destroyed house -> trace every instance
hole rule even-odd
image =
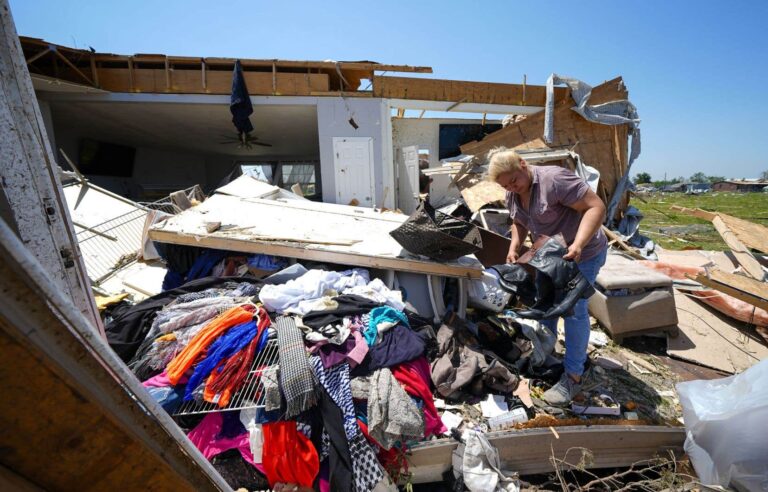
[[[461,81],[386,75],[432,73],[432,68],[385,64],[366,61],[332,61],[240,60],[254,110],[250,117],[254,130],[245,141],[238,137],[229,109],[234,59],[172,56],[157,54],[115,55],[59,46],[40,39],[19,38],[53,148],[61,149],[93,183],[134,200],[148,201],[197,184],[208,192],[244,173],[286,189],[299,185],[305,197],[317,201],[413,211],[418,203],[419,167],[440,168],[440,160],[464,153],[481,154],[494,145],[516,146],[542,136],[545,86]],[[570,111],[569,89],[554,88],[558,130],[553,146],[574,150],[602,173],[600,196],[607,201],[627,167],[627,125],[607,126],[589,122]],[[590,104],[626,98],[627,94],[620,77],[595,88]],[[513,124],[514,135],[501,131],[500,117],[508,114],[537,116]],[[450,181],[434,177],[433,193],[458,197],[458,191],[448,186]],[[430,112],[476,114],[475,119],[429,118]],[[59,164],[68,167],[58,151]],[[475,146],[470,153],[461,145]]]
[[[742,422],[764,422],[768,347],[756,337],[768,338],[765,226],[713,210],[672,208],[712,223],[730,252],[653,250],[653,242],[639,234],[640,211],[628,205],[627,177],[639,150],[639,118],[620,77],[595,86],[552,74],[547,87],[385,76],[384,72],[431,72],[429,68],[361,62],[305,62],[101,54],[18,37],[5,0],[0,0],[0,111],[5,116],[0,148],[7,158],[0,171],[0,287],[0,368],[10,404],[0,408],[2,490],[260,490],[286,483],[321,490],[387,490],[440,481],[453,490],[525,490],[559,484],[563,490],[687,489],[705,482],[751,491],[767,477],[757,457],[766,456],[764,430]],[[593,284],[564,257],[566,244],[552,237],[517,265],[507,264],[509,215],[501,186],[485,179],[487,152],[499,146],[512,148],[531,165],[572,169],[609,206],[604,231],[611,249]],[[571,397],[551,400],[553,389],[569,381],[562,351],[568,333],[543,324],[567,312],[583,298],[591,316],[585,354],[590,364]],[[248,108],[254,131],[235,134],[230,111],[230,91]],[[426,112],[477,114],[477,119],[426,118]],[[698,478],[683,467],[683,440]],[[714,465],[733,472],[718,478]],[[138,202],[166,196],[164,204]],[[418,201],[431,183],[430,200]],[[734,399],[731,387],[750,397]]]

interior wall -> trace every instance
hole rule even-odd
[[[429,168],[435,168],[440,166],[439,155],[439,130],[441,124],[482,124],[482,119],[432,118],[401,118],[391,117],[392,135],[392,149],[395,165],[401,165],[403,157],[401,149],[414,145],[420,148],[429,150]],[[449,175],[433,175],[430,190],[430,202],[436,207],[461,197],[457,188],[449,186],[451,179]]]
[[[441,124],[482,124],[482,119],[432,118],[398,118],[392,117],[392,138],[393,148],[396,160],[401,158],[401,149],[408,146],[415,145],[422,149],[429,149],[429,168],[439,167],[439,129]]]
[[[392,208],[394,200],[393,166],[391,152],[391,139],[389,135],[389,108],[384,100],[353,97],[347,98],[335,98],[326,97],[318,99],[317,108],[319,143],[323,192],[323,202],[336,203],[333,141],[333,137],[373,137],[373,172],[375,201],[376,205]],[[358,128],[354,128],[348,121],[353,118]],[[384,189],[388,189],[386,199],[384,195]]]
[[[95,184],[127,197],[139,200],[143,189],[148,190],[155,187],[183,189],[198,184],[206,191],[214,190],[234,168],[237,162],[265,160],[319,160],[319,155],[258,155],[252,156],[213,154],[175,150],[159,149],[147,147],[135,147],[136,151],[132,177],[89,176],[90,180]],[[51,123],[50,135],[55,135],[57,144],[77,163],[80,140],[90,136],[78,130],[76,125],[66,126]],[[58,160],[62,167],[69,168],[59,154]],[[130,146],[130,142],[117,142]]]
[[[122,177],[91,175],[89,179],[95,184],[121,195],[140,200],[143,193],[148,192],[155,188],[182,189],[198,184],[205,185],[207,181],[207,172],[206,155],[178,150],[168,150],[145,147],[136,147],[132,177]],[[56,142],[77,165],[79,154],[80,139],[91,137],[80,132],[75,125],[63,125],[54,123],[53,127]],[[69,168],[59,153],[57,157],[61,167]],[[129,146],[130,142],[114,142]]]

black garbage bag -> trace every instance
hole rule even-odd
[[[527,264],[537,270],[535,283],[537,291],[536,302],[528,309],[517,312],[519,316],[531,319],[550,319],[569,315],[577,301],[583,298],[589,298],[595,291],[587,278],[583,276],[576,263],[563,258],[567,251],[564,240],[559,235],[547,239],[542,246],[536,249],[532,257]]]
[[[426,256],[437,261],[451,261],[465,255],[474,253],[482,249],[482,241],[478,228],[474,225],[436,210],[427,202],[422,201],[416,210],[401,226],[389,233],[404,249],[413,254]]]

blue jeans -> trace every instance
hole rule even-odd
[[[565,348],[564,369],[570,375],[581,376],[584,371],[584,367],[587,357],[587,352],[590,330],[587,299],[580,299],[574,306],[573,315],[565,318]],[[593,284],[600,269],[606,263],[607,249],[590,259],[577,264],[581,273]],[[556,334],[557,330],[558,318],[546,320],[540,322]]]

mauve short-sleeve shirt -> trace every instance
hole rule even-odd
[[[552,236],[561,233],[569,245],[574,241],[583,214],[569,207],[584,196],[589,189],[585,181],[570,170],[554,166],[529,166],[533,173],[529,212],[520,205],[520,198],[516,193],[506,192],[506,202],[511,218],[531,232],[535,240],[539,235]],[[602,229],[599,229],[582,250],[581,261],[587,260],[595,256],[607,247],[607,241]]]

